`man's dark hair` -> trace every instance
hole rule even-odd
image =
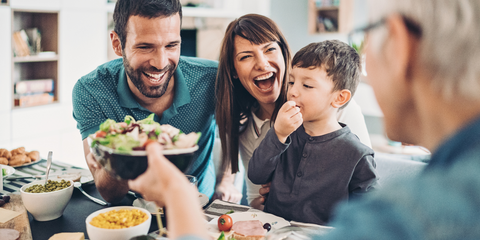
[[[139,16],[149,18],[165,17],[169,17],[179,13],[180,19],[182,19],[182,9],[181,4],[179,0],[118,0],[115,7],[113,18],[115,25],[114,30],[117,34],[120,40],[122,47],[122,51],[125,47],[127,28],[127,24],[130,16]]]
[[[322,42],[312,43],[304,47],[296,53],[292,61],[292,67],[311,68],[324,67],[326,71],[327,76],[331,78],[334,84],[334,91],[345,89],[349,90],[353,96],[357,88],[360,78],[361,66],[360,57],[356,50],[345,43],[337,40],[328,40]],[[342,106],[341,108],[345,107],[348,103]]]

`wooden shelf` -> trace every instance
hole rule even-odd
[[[43,62],[54,61],[58,61],[59,59],[58,55],[57,55],[50,57],[51,56],[44,57],[46,56],[33,56],[19,57],[15,57],[13,58],[13,62],[17,63],[30,62]]]
[[[337,11],[339,10],[339,6],[326,6],[322,7],[316,7],[317,11]]]
[[[59,59],[58,48],[59,11],[51,11],[24,9],[12,9],[12,26],[11,30],[12,38],[12,78],[11,83],[12,103],[12,109],[48,105],[59,102]],[[33,29],[37,28],[41,36],[39,47],[40,54],[27,56],[13,56],[16,50],[15,45],[14,33],[21,30]],[[15,84],[21,81],[38,80],[41,79],[49,79],[53,80],[53,91],[49,88],[43,89],[47,94],[37,89],[29,91],[22,95],[15,94]],[[30,48],[31,55],[34,49]],[[30,46],[34,45],[30,42]]]
[[[318,34],[341,33],[346,33],[351,29],[353,17],[353,0],[340,0],[340,6],[325,6],[317,7],[314,0],[308,0],[309,18],[308,28],[310,34]]]

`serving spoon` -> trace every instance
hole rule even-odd
[[[49,151],[47,161],[46,175],[44,185],[45,187],[47,184],[49,172],[51,167],[52,159],[53,152],[51,151]]]

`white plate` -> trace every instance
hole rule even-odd
[[[79,174],[80,178],[79,182],[83,184],[87,184],[94,183],[94,179],[89,169],[75,169],[71,168],[71,169],[61,171],[53,172],[55,173],[50,173],[51,177],[49,175],[49,179],[59,178],[60,179],[64,179],[64,178],[68,179],[77,180],[70,175],[72,174]]]
[[[2,168],[2,169],[6,169],[6,175],[2,177],[4,177],[4,178],[9,176],[13,174],[15,172],[15,168],[11,167],[12,166],[2,165],[0,164]],[[3,174],[3,172],[0,172],[0,174],[4,175]]]
[[[199,196],[200,204],[203,208],[207,203],[208,205],[209,199],[205,194],[201,193],[199,193]]]
[[[233,213],[228,215],[232,218],[234,224],[238,221],[259,220],[262,224],[269,223],[271,226],[272,230],[281,228],[286,226],[290,226],[290,223],[284,219],[275,215],[263,212],[243,212],[239,213]],[[208,231],[214,233],[220,233],[217,222],[218,222],[218,217],[212,219],[208,224]]]
[[[28,166],[39,163],[42,159],[40,158],[39,160],[30,162],[31,163],[26,163],[21,165],[15,166],[13,167],[15,168],[19,168]]]

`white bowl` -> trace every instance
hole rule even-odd
[[[120,206],[116,207],[111,207],[102,209],[92,213],[86,219],[86,227],[89,240],[128,240],[133,237],[143,235],[147,235],[150,227],[151,221],[151,214],[146,210],[142,208],[129,206]],[[101,213],[108,212],[112,210],[119,210],[122,209],[126,209],[130,210],[135,209],[139,210],[147,214],[147,220],[140,224],[132,227],[120,229],[109,229],[99,228],[92,225],[90,223],[92,219]]]
[[[72,195],[73,191],[73,180],[65,180],[70,182],[70,186],[66,188],[57,191],[42,193],[33,193],[25,192],[25,189],[33,185],[40,184],[44,184],[44,180],[40,180],[24,185],[20,190],[23,203],[28,212],[30,212],[37,221],[47,221],[59,218],[62,214],[68,203]],[[57,179],[53,181],[60,181],[63,179]]]

